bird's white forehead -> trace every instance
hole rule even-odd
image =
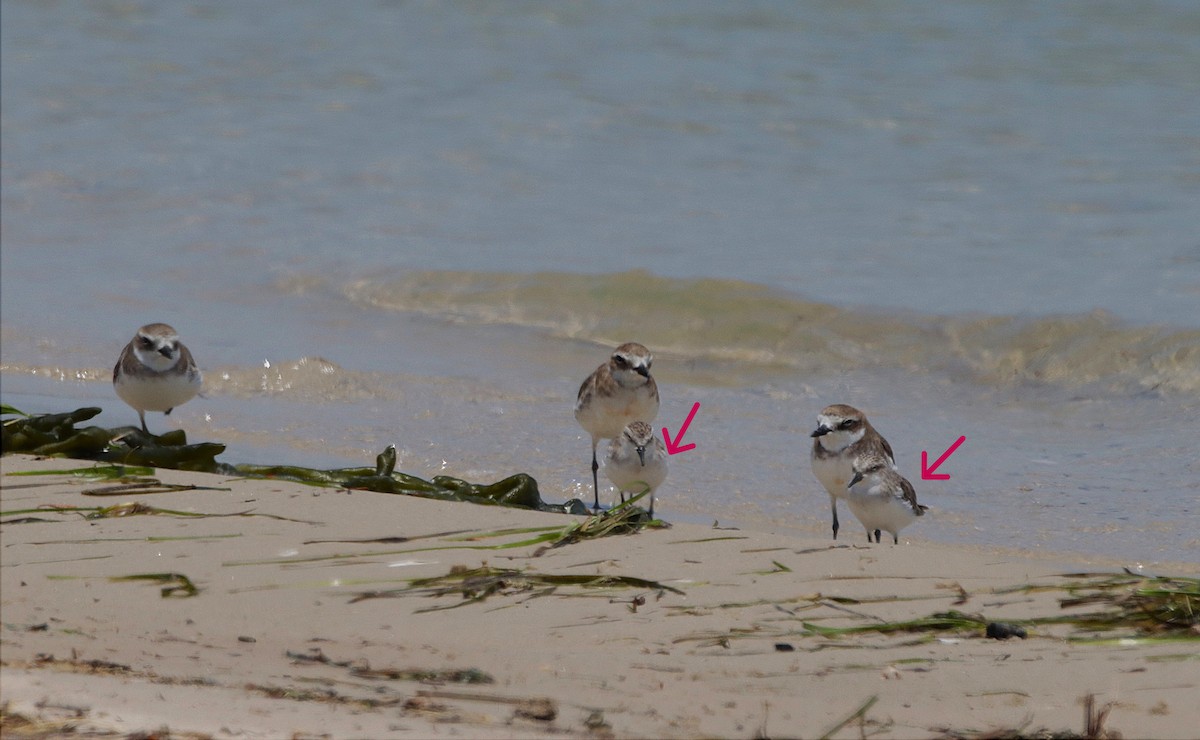
[[[824,413],[818,413],[818,423],[833,428],[847,421],[852,420],[859,422],[864,422],[864,417],[860,414],[853,413],[845,414],[840,414],[834,413],[830,414]]]
[[[178,342],[179,338],[176,332],[143,331],[139,331],[138,336],[157,344],[170,344]]]
[[[649,366],[653,360],[652,354],[648,354],[637,352],[621,351],[613,353],[615,357],[619,357],[623,359],[631,365],[644,365]]]
[[[818,415],[817,419],[819,427],[822,425],[831,428],[838,426],[843,421],[842,417],[834,415],[828,415],[823,413]]]

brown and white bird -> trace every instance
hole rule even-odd
[[[124,348],[114,368],[113,383],[117,395],[138,412],[142,430],[149,434],[145,419],[145,411],[160,411],[167,414],[199,393],[202,383],[202,376],[186,346],[181,343],[175,329],[164,323],[153,323],[141,327],[133,338]]]
[[[635,421],[651,423],[657,415],[660,403],[657,385],[650,373],[653,357],[649,350],[640,343],[624,343],[616,348],[607,362],[601,365],[584,381],[579,390],[574,412],[576,420],[592,437],[592,468],[594,487],[594,509],[599,509],[598,494],[598,463],[596,453],[600,439],[617,439],[628,424]]]
[[[621,502],[624,503],[626,491],[634,495],[649,492],[649,517],[654,517],[654,493],[667,477],[667,451],[664,443],[646,422],[636,421],[626,426],[619,437],[612,439],[605,465],[606,475],[620,493]]]
[[[886,460],[894,468],[894,457],[891,446],[872,426],[863,413],[854,407],[844,404],[833,404],[823,409],[818,416],[818,425],[811,435],[814,439],[811,455],[812,470],[829,494],[831,503],[833,539],[837,539],[839,524],[836,501],[848,493],[847,485],[854,475],[854,461],[860,456],[874,454]]]
[[[924,515],[927,508],[917,502],[915,490],[910,482],[896,471],[891,460],[873,451],[858,457],[853,464],[854,473],[848,484],[847,505],[866,529],[869,543],[874,531],[874,542],[880,543],[881,529],[893,535],[894,544],[898,544],[898,532],[917,518]]]

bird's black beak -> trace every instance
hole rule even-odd
[[[637,446],[636,449],[640,462],[643,467],[645,463],[644,457],[646,448],[643,446]]]
[[[636,372],[644,377],[648,378],[650,373],[649,367],[640,365],[633,368]]]
[[[862,480],[863,480],[863,476],[861,472],[855,471],[854,475],[848,483],[846,487],[849,489]]]
[[[173,348],[169,346],[163,346],[157,351],[162,355],[167,358],[171,357],[173,350]]]
[[[810,436],[814,438],[823,436],[833,431],[833,430],[823,424],[816,429],[812,432]]]

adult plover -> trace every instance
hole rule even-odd
[[[633,495],[649,492],[649,516],[654,517],[654,492],[663,482],[667,475],[667,452],[664,444],[647,422],[635,421],[626,426],[620,435],[612,440],[605,466],[606,475],[619,491],[624,504],[626,491]]]
[[[124,347],[113,373],[113,383],[117,395],[138,412],[143,432],[149,433],[145,420],[145,411],[160,411],[169,415],[173,408],[193,398],[201,390],[202,376],[186,346],[181,343],[175,329],[164,323],[152,323],[140,328],[133,339]]]
[[[918,504],[915,491],[911,483],[894,469],[892,461],[873,451],[857,458],[853,464],[854,473],[847,485],[846,501],[849,508],[866,528],[869,542],[874,531],[874,542],[879,543],[882,529],[893,535],[894,543],[898,545],[898,532],[926,511],[928,507]]]
[[[574,412],[576,420],[591,435],[593,452],[592,467],[594,487],[594,508],[598,510],[598,463],[596,453],[600,439],[617,439],[629,422],[640,421],[648,423],[653,421],[659,409],[659,396],[657,386],[650,372],[653,356],[647,348],[637,343],[625,343],[615,349],[608,361],[600,366],[584,381],[579,390]]]
[[[811,455],[812,470],[829,494],[831,503],[833,539],[837,539],[839,524],[837,509],[837,498],[846,496],[848,482],[854,476],[853,464],[855,459],[862,455],[873,453],[886,459],[894,467],[894,456],[890,445],[871,425],[862,412],[851,406],[843,404],[835,404],[825,407],[818,416],[818,425],[811,435],[814,439]]]

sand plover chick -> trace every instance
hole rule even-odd
[[[612,440],[605,466],[606,475],[618,490],[623,504],[626,491],[633,495],[649,491],[649,515],[653,519],[654,509],[654,492],[663,482],[667,475],[667,452],[664,444],[647,422],[635,421],[626,426],[620,435]]]
[[[201,390],[202,376],[186,346],[181,343],[175,329],[164,323],[152,323],[140,328],[133,339],[124,347],[113,373],[113,383],[117,395],[138,412],[143,432],[149,434],[144,415],[146,411],[160,411],[169,415],[173,408],[193,398]]]
[[[596,453],[600,439],[617,439],[629,422],[640,421],[648,423],[653,421],[659,409],[659,396],[657,386],[650,372],[653,356],[647,348],[637,343],[625,343],[615,349],[608,361],[600,366],[584,381],[579,390],[574,412],[576,420],[591,435],[593,452],[592,467],[594,487],[594,508],[598,510],[598,463]]]
[[[894,469],[893,462],[875,452],[870,452],[857,458],[853,465],[854,473],[847,485],[848,493],[846,497],[847,505],[867,530],[869,543],[874,531],[874,542],[880,542],[881,529],[893,535],[894,543],[898,545],[898,532],[926,511],[928,507],[918,504],[915,491],[911,483]]]
[[[837,499],[848,494],[847,484],[854,475],[853,465],[855,458],[865,454],[874,453],[888,460],[894,469],[894,456],[888,442],[875,430],[862,412],[851,406],[843,404],[834,404],[823,409],[818,416],[818,427],[810,434],[814,439],[811,457],[812,470],[829,494],[831,503],[833,539],[837,539],[839,524],[837,509]]]

